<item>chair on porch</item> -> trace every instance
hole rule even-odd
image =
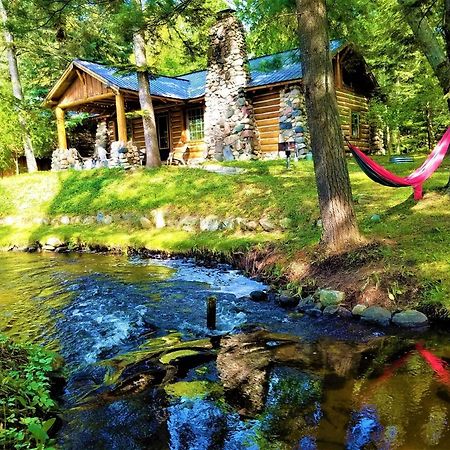
[[[166,162],[167,165],[186,165],[185,156],[188,152],[190,148],[186,146],[182,149],[174,149],[170,152]]]

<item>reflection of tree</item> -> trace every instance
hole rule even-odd
[[[275,448],[280,449],[283,445],[287,448],[292,448],[292,443],[297,442],[315,435],[315,429],[321,417],[320,400],[322,393],[321,384],[318,378],[297,370],[280,368],[274,371],[270,381],[268,405],[260,419],[261,423],[258,439],[260,448],[268,448],[267,442],[277,440]]]
[[[225,395],[230,404],[238,409],[241,415],[254,415],[262,410],[264,403],[267,390],[268,372],[270,361],[270,352],[265,346],[265,341],[260,333],[253,333],[251,334],[240,334],[222,339],[221,346],[217,358],[217,367],[221,381],[225,391]]]

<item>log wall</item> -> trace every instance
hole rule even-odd
[[[145,148],[145,142],[144,135],[143,122],[141,117],[136,117],[131,120],[131,124],[132,140],[134,144],[139,148],[137,149],[141,149]]]
[[[370,128],[367,120],[368,102],[365,97],[343,89],[337,89],[337,98],[342,126],[343,134],[349,138],[350,142],[364,150],[370,150]],[[280,104],[280,87],[276,89],[259,93],[253,96],[253,104],[256,124],[260,142],[260,149],[263,159],[265,154],[278,151],[278,147],[280,128],[279,124]],[[169,114],[171,150],[181,153],[188,149],[185,154],[185,159],[203,158],[206,150],[205,141],[189,141],[186,130],[187,126],[186,112],[188,108],[181,106],[166,110]],[[133,141],[140,149],[145,147],[142,118],[134,118],[131,122]],[[360,112],[360,137],[356,139],[351,138],[351,111]]]
[[[169,109],[158,109],[157,113],[169,113],[170,141],[170,150],[180,154],[185,153],[184,158],[187,159],[203,158],[206,147],[204,140],[198,141],[189,141],[187,136],[186,125],[186,107],[177,107]],[[135,145],[139,148],[145,148],[145,143],[142,119],[138,117],[131,120],[132,139]]]
[[[368,105],[368,101],[366,97],[344,89],[337,89],[336,92],[342,127],[343,133],[349,140],[353,144],[366,151],[370,150],[370,127],[367,120]],[[351,112],[360,112],[360,136],[356,139],[351,137]]]
[[[278,89],[258,94],[253,97],[253,104],[255,119],[260,141],[260,150],[262,154],[272,152],[278,152],[279,130],[280,94]]]

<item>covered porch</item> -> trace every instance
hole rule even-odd
[[[58,147],[52,158],[52,170],[87,169],[98,167],[122,167],[127,168],[145,164],[145,143],[142,116],[139,112],[140,108],[135,76],[111,76],[111,69],[92,63],[74,61],[67,69],[46,99],[46,104],[54,110],[57,125]],[[185,100],[152,95],[161,157],[164,162],[174,150],[187,150],[186,127],[184,112],[187,106]],[[82,149],[77,148],[66,127],[66,120],[69,114],[86,113],[90,131],[92,139],[90,146],[84,145]],[[94,66],[95,71],[88,66]]]

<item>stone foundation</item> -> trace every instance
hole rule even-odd
[[[82,159],[76,149],[58,149],[53,152],[52,157],[52,171],[62,171],[71,169],[78,170],[88,170],[96,168],[109,168],[120,167],[125,169],[129,169],[133,167],[138,167],[142,165],[144,155],[131,141],[126,144],[116,141],[111,144],[111,154],[108,160],[106,150],[100,146],[96,148],[96,154],[94,158],[88,158]]]
[[[77,150],[73,148],[69,149],[57,149],[52,153],[51,171],[62,171],[70,169],[80,170],[82,167],[82,162],[80,158],[79,154]]]
[[[143,155],[135,145],[130,140],[125,146],[125,143],[118,141],[116,141],[111,144],[111,153],[109,161],[109,167],[121,167],[127,169],[133,167],[137,167],[142,165]]]
[[[207,148],[207,158],[219,160],[250,159],[258,155],[258,146],[256,136],[256,128],[253,111],[253,106],[250,100],[246,98],[245,89],[249,80],[248,63],[244,27],[235,15],[233,10],[226,10],[219,13],[218,22],[212,28],[210,34],[210,46],[205,94],[205,141]]]
[[[307,128],[307,118],[304,94],[302,88],[297,84],[292,86],[288,86],[280,91],[279,131],[279,143],[289,145],[292,151],[296,151],[297,155],[305,154],[310,150],[309,143],[309,134]]]

